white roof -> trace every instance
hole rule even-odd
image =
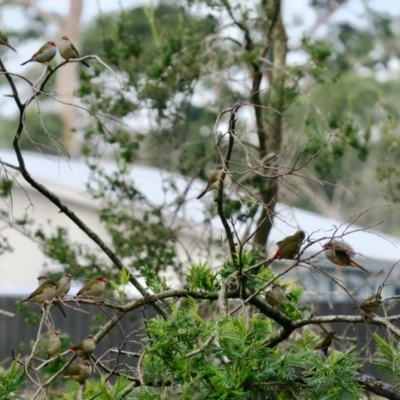
[[[165,205],[173,214],[176,210],[176,204],[184,189],[189,186],[186,196],[187,201],[176,214],[180,219],[197,226],[204,221],[204,214],[207,204],[213,201],[213,194],[208,194],[200,201],[195,199],[204,186],[204,182],[196,180],[192,181],[180,175],[155,168],[146,166],[134,165],[131,172],[131,177],[140,191],[154,204],[158,206]],[[61,197],[81,202],[90,207],[97,208],[99,204],[92,200],[86,192],[86,184],[90,175],[90,169],[83,160],[74,159],[67,162],[64,158],[55,156],[46,156],[39,153],[23,152],[26,166],[31,175]],[[313,238],[329,237],[333,234],[335,227],[339,229],[336,236],[342,233],[351,224],[342,221],[334,220],[312,212],[284,205],[279,203],[276,208],[277,215],[269,239],[273,243],[300,228]],[[345,240],[354,247],[355,252],[371,260],[383,260],[394,262],[400,259],[400,240],[392,236],[379,233],[369,230],[356,232],[346,236]],[[16,157],[13,150],[0,149],[0,156],[1,160],[17,165]],[[116,165],[110,160],[101,160],[101,166],[108,174],[116,170]],[[211,220],[212,227],[218,232],[223,228],[218,216]],[[236,230],[244,232],[246,227],[237,223]],[[353,225],[346,231],[355,231],[363,228]],[[321,250],[321,245],[313,245],[312,250],[316,252]],[[20,178],[19,182],[27,189],[31,187]],[[176,189],[171,189],[169,182],[173,181]]]

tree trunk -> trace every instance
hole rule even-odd
[[[276,12],[274,16],[275,19],[270,18],[270,36],[268,45],[268,49],[272,54],[272,60],[273,66],[266,71],[267,77],[269,79],[270,87],[267,98],[268,100],[267,104],[268,110],[264,112],[263,117],[266,117],[266,122],[262,124],[262,132],[259,131],[259,138],[260,160],[270,153],[274,153],[278,155],[281,149],[282,137],[282,117],[285,107],[285,70],[287,50],[287,37],[281,14],[281,1],[273,1],[267,2],[267,6],[270,10],[275,8]],[[277,200],[278,188],[278,183],[276,178],[265,178],[260,193],[264,206],[257,222],[258,229],[254,238],[254,243],[261,246],[265,246],[272,224],[274,211]],[[262,121],[257,121],[258,126]]]
[[[70,63],[58,70],[56,77],[56,91],[59,99],[66,104],[59,104],[62,123],[62,142],[71,157],[75,157],[79,155],[79,149],[77,141],[73,137],[74,130],[76,126],[77,110],[69,104],[73,104],[74,100],[74,92],[77,86],[76,69],[79,65],[76,63]],[[61,32],[61,36],[68,35],[71,41],[79,51],[80,43],[80,22],[83,5],[83,0],[70,0],[70,5],[69,12],[64,23],[60,26]]]

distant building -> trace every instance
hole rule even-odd
[[[98,247],[47,199],[35,190],[20,177],[16,171],[8,169],[6,175],[2,167],[2,178],[16,179],[11,198],[2,200],[0,210],[8,211],[9,219],[1,222],[0,235],[8,240],[14,251],[0,255],[1,270],[0,291],[3,295],[23,295],[30,292],[36,285],[36,277],[43,272],[43,265],[47,264],[50,269],[57,269],[53,261],[43,256],[37,244],[20,233],[14,221],[26,214],[46,231],[50,229],[46,222],[50,221],[53,228],[58,225],[65,227],[70,232],[73,239],[94,248]],[[178,256],[184,261],[189,254],[196,260],[205,260],[221,252],[221,246],[216,246],[210,253],[205,239],[212,228],[214,237],[224,238],[221,221],[216,217],[212,219],[209,226],[204,224],[205,203],[212,202],[213,194],[207,194],[203,201],[194,200],[205,184],[199,181],[191,182],[179,175],[146,166],[133,166],[131,176],[138,188],[156,205],[164,205],[168,211],[171,225],[180,227],[181,236],[179,240]],[[90,198],[85,189],[91,171],[84,161],[74,159],[68,162],[63,158],[35,153],[23,152],[27,168],[33,177],[53,192],[89,226],[109,244],[110,240],[105,229],[98,219],[99,202]],[[371,231],[361,231],[347,235],[346,239],[358,253],[356,260],[373,274],[367,274],[355,268],[348,268],[341,274],[334,275],[343,280],[347,286],[357,289],[357,298],[364,298],[373,292],[394,263],[400,259],[400,241],[396,238]],[[274,220],[274,227],[270,234],[271,252],[276,241],[300,228],[313,238],[330,237],[341,223],[311,212],[278,204],[276,208],[277,216]],[[333,292],[345,295],[331,280],[315,271],[308,266],[293,268],[289,278],[301,281],[306,289],[306,295],[314,296],[318,295],[325,296]],[[321,245],[315,244],[305,254],[319,253],[317,265],[328,272],[335,274],[335,266],[324,258]],[[396,267],[388,281],[394,284],[385,288],[385,295],[400,294],[399,269]],[[14,151],[2,149],[0,153],[1,160],[17,165]],[[109,173],[117,168],[111,161],[102,161],[101,166]],[[337,232],[358,230],[362,228],[345,223]],[[179,208],[179,197],[184,189],[188,189],[186,195],[187,202]],[[284,261],[278,261],[273,264],[274,268],[280,270],[289,264]],[[245,232],[248,226],[237,224],[235,227],[239,233]],[[176,190],[167,189],[170,181],[174,182]],[[378,273],[381,269],[385,273]]]

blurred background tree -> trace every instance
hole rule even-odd
[[[375,199],[375,204],[393,204],[381,164],[387,149],[385,145],[388,123],[393,128],[396,112],[396,77],[393,67],[398,56],[396,46],[396,20],[373,9],[366,2],[358,21],[357,16],[343,22],[335,13],[352,6],[352,1],[311,2],[309,11],[315,13],[315,23],[303,37],[292,38],[279,49],[273,48],[281,40],[286,43],[286,29],[283,25],[279,37],[272,37],[279,23],[273,20],[274,1],[235,10],[226,2],[192,2],[188,4],[162,3],[157,7],[145,7],[99,17],[87,31],[83,44],[85,53],[96,51],[127,76],[129,88],[125,94],[100,96],[94,110],[112,111],[114,116],[128,120],[141,121],[130,127],[118,142],[123,144],[113,157],[128,157],[130,162],[144,163],[206,180],[208,171],[217,161],[213,145],[213,123],[219,110],[241,99],[247,99],[255,108],[246,111],[240,139],[259,161],[269,153],[284,154],[274,161],[277,167],[290,164],[306,145],[300,160],[305,160],[323,147],[320,157],[307,166],[309,173],[325,184],[310,179],[263,179],[253,174],[242,180],[248,189],[258,194],[273,212],[274,199],[341,219],[345,219],[370,206],[369,199]],[[395,234],[397,227],[392,216],[400,211],[394,206],[376,210],[363,216],[362,223],[369,224],[381,218],[385,221],[379,228]],[[236,148],[233,158],[235,163],[234,170],[243,171],[244,150]],[[264,245],[271,225],[266,221],[255,238],[256,243]],[[98,139],[98,132],[91,130],[85,138]],[[285,65],[284,73],[278,77],[280,69],[273,66]],[[100,132],[104,141],[114,142],[114,138],[107,138]],[[92,93],[84,81],[82,95],[88,90]],[[301,26],[301,17],[297,14],[295,23]],[[294,62],[285,63],[286,54]]]
[[[25,148],[55,152],[57,147],[49,138],[60,139],[72,156],[83,155],[93,171],[87,186],[94,199],[101,201],[100,217],[110,236],[110,246],[136,278],[140,277],[154,293],[169,289],[164,274],[173,270],[180,278],[182,287],[189,281],[195,289],[215,293],[221,289],[220,280],[235,272],[235,257],[223,263],[225,269],[218,277],[205,265],[193,268],[193,253],[187,251],[187,261],[178,256],[179,238],[184,230],[175,217],[190,199],[188,189],[195,179],[206,179],[229,147],[227,119],[222,119],[216,133],[214,124],[221,112],[237,102],[244,103],[238,112],[230,170],[234,179],[232,199],[227,199],[223,209],[230,222],[249,222],[251,227],[244,238],[248,243],[244,250],[266,247],[277,200],[343,219],[382,202],[392,202],[393,206],[387,213],[381,208],[365,214],[360,222],[366,224],[381,218],[385,221],[381,228],[396,233],[399,172],[396,165],[399,153],[396,68],[399,56],[396,47],[396,21],[363,4],[363,25],[350,21],[334,20],[335,14],[353,2],[342,0],[311,1],[309,10],[315,17],[315,24],[303,36],[289,37],[290,21],[285,21],[282,1],[272,0],[237,4],[228,0],[168,2],[100,14],[80,37],[79,25],[83,1],[71,0],[67,26],[60,22],[60,15],[49,15],[33,1],[20,1],[25,11],[47,21],[68,34],[77,47],[82,42],[82,54],[97,54],[113,67],[115,76],[94,60],[90,69],[79,68],[79,101],[73,96],[75,85],[72,64],[62,68],[54,85],[55,95],[48,97],[42,106],[46,113],[31,112],[25,116],[32,139],[20,144]],[[166,367],[183,372],[170,375],[180,381],[191,367],[184,357],[201,334],[204,343],[213,331],[226,323],[226,335],[232,332],[223,355],[240,363],[257,338],[257,353],[246,366],[249,372],[241,370],[240,385],[254,379],[254,361],[272,358],[267,371],[273,382],[276,374],[269,366],[278,361],[274,350],[266,350],[264,332],[274,335],[277,326],[265,319],[248,334],[245,320],[216,320],[212,328],[196,316],[197,304],[190,304],[184,311],[171,307],[174,318],[162,320],[155,318],[149,325],[149,354],[154,353],[156,361],[147,358],[146,373],[152,373],[152,362],[158,362],[161,377]],[[28,233],[38,241],[44,253],[64,267],[65,271],[79,277],[101,273],[117,281],[118,272],[104,254],[88,251],[60,228],[50,235],[40,229]],[[184,175],[188,186],[183,191],[179,175],[172,175],[162,183],[177,196],[169,203],[146,197],[137,186],[131,170],[135,164],[144,164]],[[210,194],[204,201],[207,207],[204,217],[206,245],[217,244],[223,257],[227,254],[226,238],[212,237],[211,220],[218,212]],[[163,355],[175,349],[174,344],[183,327],[194,323],[187,345],[178,351],[173,368],[157,356],[157,345]],[[349,353],[338,357],[347,366],[334,376],[344,392],[343,376],[349,377],[357,367]],[[221,398],[243,395],[236,391],[239,383],[232,379],[229,392],[221,384],[218,394]],[[289,359],[281,370],[290,373],[293,363],[302,364],[310,355],[297,348],[302,357]],[[259,261],[261,250],[245,254],[249,261],[243,265],[251,268]],[[1,142],[11,143],[12,121],[7,119]],[[298,295],[288,318],[300,318],[296,306],[301,294],[298,289]],[[116,162],[112,174],[103,166],[105,157]],[[61,108],[60,120],[47,106],[51,102]],[[207,367],[207,376],[217,376],[214,359]],[[311,388],[313,395],[303,398],[321,398],[316,382]],[[354,385],[348,398],[359,398],[359,388]],[[244,331],[240,344],[241,353],[231,349]],[[272,279],[273,272],[263,270],[263,281]],[[124,91],[115,82],[115,77],[124,82]],[[156,340],[168,331],[168,341]],[[220,384],[226,380],[221,374],[214,380]],[[220,351],[220,345],[210,348],[213,354]],[[90,112],[71,107],[74,102]],[[296,23],[301,27],[301,18],[296,14]],[[214,392],[214,381],[207,389]],[[283,373],[279,381],[288,379]]]
[[[300,15],[291,13],[293,21],[283,21],[277,10],[286,11],[287,3],[270,0],[236,8],[227,1],[162,2],[156,6],[148,5],[100,14],[82,31],[81,23],[83,0],[72,0],[65,18],[41,8],[38,1],[20,1],[20,8],[32,18],[32,38],[42,33],[39,22],[45,20],[57,31],[57,36],[67,32],[77,47],[82,43],[81,54],[97,54],[113,67],[126,86],[123,92],[110,82],[110,77],[99,64],[93,61],[91,70],[79,66],[79,102],[73,97],[76,63],[58,71],[55,89],[57,98],[68,104],[75,103],[114,118],[105,122],[106,130],[98,121],[86,118],[83,111],[59,103],[62,131],[52,126],[52,116],[43,113],[42,118],[50,134],[60,139],[72,156],[81,154],[91,161],[94,180],[100,183],[102,191],[93,195],[104,199],[103,218],[119,251],[134,245],[136,225],[148,229],[148,222],[132,216],[130,222],[125,210],[118,210],[122,199],[129,197],[134,202],[143,203],[143,196],[128,177],[131,164],[145,164],[206,181],[218,158],[214,146],[213,125],[220,110],[238,101],[246,100],[250,106],[240,111],[240,138],[243,147],[234,146],[232,170],[238,172],[238,183],[269,207],[250,212],[246,216],[233,204],[232,217],[256,219],[261,227],[254,236],[254,244],[265,246],[272,221],[265,216],[272,214],[277,200],[344,220],[364,208],[382,203],[393,204],[391,208],[378,208],[363,216],[362,223],[367,224],[383,219],[380,229],[394,234],[398,229],[393,216],[398,214],[394,158],[387,158],[387,149],[396,152],[397,109],[395,64],[399,55],[396,47],[397,19],[372,8],[367,2],[358,15],[336,17],[351,8],[354,1],[312,1],[306,11],[315,18],[311,27]],[[303,162],[320,150],[320,155],[307,165],[307,177],[263,178],[248,170],[248,158],[253,167],[273,154],[271,167],[277,170],[297,159]],[[51,147],[48,152],[58,152],[37,121],[38,136],[24,142],[24,148],[35,150]],[[120,171],[112,177],[105,176],[93,160],[101,156],[116,160]],[[163,210],[149,207],[148,211],[158,219],[148,235],[165,237],[159,226],[167,226]],[[171,243],[165,250],[169,255],[162,265],[171,265],[177,232],[166,236]],[[6,121],[2,141],[7,146],[13,131]],[[119,229],[114,228],[116,221],[126,222],[126,238],[121,240]],[[309,28],[301,34],[288,36],[288,32],[300,31],[303,25]],[[211,207],[206,222],[215,214],[215,208]],[[6,9],[10,4],[3,0],[2,7]],[[184,192],[178,202],[185,202]],[[228,142],[222,138],[223,148]]]
[[[256,148],[256,153],[261,159],[265,150],[260,142],[260,125],[267,133],[272,115],[267,109],[274,100],[271,68],[277,56],[271,47],[277,40],[268,36],[268,22],[262,23],[262,15],[270,18],[277,3],[272,0],[235,10],[226,2],[162,2],[157,6],[144,6],[100,14],[85,29],[81,28],[83,0],[70,0],[67,15],[48,11],[37,1],[30,0],[11,3],[29,16],[29,32],[10,31],[20,40],[36,38],[52,29],[59,36],[66,31],[78,48],[82,42],[82,54],[97,54],[116,67],[127,80],[126,93],[98,93],[93,86],[93,72],[79,67],[82,100],[91,100],[92,110],[100,110],[128,123],[129,129],[119,130],[114,138],[101,138],[107,142],[123,143],[120,151],[130,162],[143,163],[205,179],[216,159],[213,149],[212,126],[219,109],[247,97],[252,104],[256,95],[264,108],[258,113],[247,111],[243,140]],[[290,32],[287,52],[289,61],[285,70],[285,92],[280,106],[285,112],[281,135],[270,134],[271,138],[282,136],[283,144],[270,142],[267,151],[289,151],[279,160],[281,164],[295,157],[307,138],[313,138],[303,155],[308,156],[332,135],[323,152],[323,165],[317,161],[308,167],[317,178],[331,183],[323,186],[302,180],[303,190],[293,190],[290,183],[279,182],[281,200],[334,217],[348,218],[372,196],[382,203],[397,201],[393,191],[397,181],[394,176],[396,168],[383,156],[387,149],[386,142],[393,144],[390,136],[397,127],[397,94],[396,63],[400,55],[397,47],[398,21],[396,16],[378,12],[375,2],[364,2],[361,7],[356,1],[310,1],[304,12],[315,21],[311,26],[300,14],[289,13],[293,19],[286,22],[284,30]],[[82,142],[98,133],[91,126],[85,140],[81,134],[88,127],[79,111],[59,102],[63,144],[72,156],[78,156]],[[76,63],[59,70],[55,90],[66,104],[74,103]],[[399,212],[397,207],[375,210],[385,220],[380,229],[396,234],[395,218],[387,217]],[[275,184],[269,181],[262,189],[254,176],[244,182],[264,193],[264,200],[275,198]],[[269,229],[267,223],[255,242],[264,243]],[[376,214],[369,213],[363,222],[367,224],[376,219]],[[242,163],[244,154],[235,154],[237,163]],[[357,176],[346,174],[347,170],[358,170]],[[1,1],[2,8],[10,7],[9,1]],[[303,25],[307,28],[303,35],[293,33],[301,31]],[[359,184],[366,179],[369,183],[368,188]],[[93,96],[99,97],[95,106],[92,101]],[[283,1],[283,11],[290,7]],[[358,14],[351,10],[360,6]],[[50,26],[43,29],[43,20]],[[312,199],[307,194],[309,189],[313,193]],[[254,94],[257,87],[264,91]],[[4,143],[9,143],[6,131]]]

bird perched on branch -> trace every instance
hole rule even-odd
[[[94,340],[92,335],[88,335],[83,341],[70,347],[69,349],[76,353],[77,356],[87,358],[92,354],[96,347],[96,344]]]
[[[56,283],[50,280],[45,280],[42,284],[25,299],[19,302],[20,303],[27,301],[35,302],[36,303],[40,305],[43,305],[46,301],[50,301],[51,300],[55,297],[56,289]]]
[[[0,33],[0,44],[8,47],[12,50],[17,53],[17,52],[9,43],[7,36],[5,36],[2,32],[1,30]]]
[[[97,297],[101,296],[105,289],[105,284],[107,281],[105,278],[101,277],[95,277],[86,283],[78,292],[76,296],[77,297]]]
[[[77,50],[71,41],[70,41],[68,36],[63,36],[58,46],[58,49],[60,54],[62,58],[68,61],[71,59],[75,59],[80,58],[80,56]],[[82,60],[81,63],[85,65],[86,67],[90,67],[86,62]]]
[[[378,294],[374,294],[368,297],[357,306],[366,314],[370,314],[375,313],[379,310],[381,303],[382,298],[379,292]]]
[[[288,259],[292,260],[298,258],[300,249],[305,237],[305,232],[301,230],[297,230],[293,235],[288,236],[281,240],[282,241],[277,242],[278,248],[272,258],[268,260],[268,264],[277,259]]]
[[[26,64],[30,62],[37,62],[49,65],[50,61],[55,57],[57,49],[56,45],[57,44],[51,41],[49,41],[43,45],[30,59],[21,64],[21,66]]]
[[[335,335],[335,331],[330,331],[322,342],[315,347],[314,352],[318,354],[320,356],[321,360],[323,360],[327,357],[329,348]]]
[[[61,347],[61,342],[59,336],[59,332],[55,331],[48,331],[46,337],[46,342],[45,340],[47,356],[48,359],[52,357],[58,353]]]
[[[270,289],[266,292],[265,297],[265,302],[272,306],[278,307],[281,304],[286,300],[286,294],[282,288],[278,285],[277,284],[273,284]]]
[[[91,373],[91,365],[89,361],[85,360],[69,368],[63,375],[64,378],[69,378],[79,383],[82,383],[87,380]]]
[[[367,273],[368,271],[352,259],[354,257],[355,253],[352,247],[347,243],[342,240],[333,239],[323,245],[326,257],[333,263],[339,266],[336,270],[337,272],[341,272],[345,266],[352,266],[357,267],[361,269]]]
[[[223,166],[219,164],[216,168],[215,170],[210,177],[206,187],[198,196],[197,199],[201,199],[206,193],[212,190],[218,190],[219,186],[220,179],[223,171]]]
[[[65,274],[58,280],[56,284],[57,284],[56,293],[56,297],[63,297],[67,295],[70,289],[71,281],[72,276],[69,274]]]
[[[39,286],[46,281],[52,281],[45,276],[39,276],[38,278],[37,276],[38,284]],[[66,316],[66,314],[64,310],[61,305],[60,301],[57,301],[52,304],[56,306],[61,310],[61,311],[65,318]],[[56,292],[54,297],[58,297],[59,295],[59,289],[58,282],[61,282],[59,281],[57,282],[56,283]],[[62,277],[60,280],[63,279]],[[69,288],[68,289],[69,291]]]

